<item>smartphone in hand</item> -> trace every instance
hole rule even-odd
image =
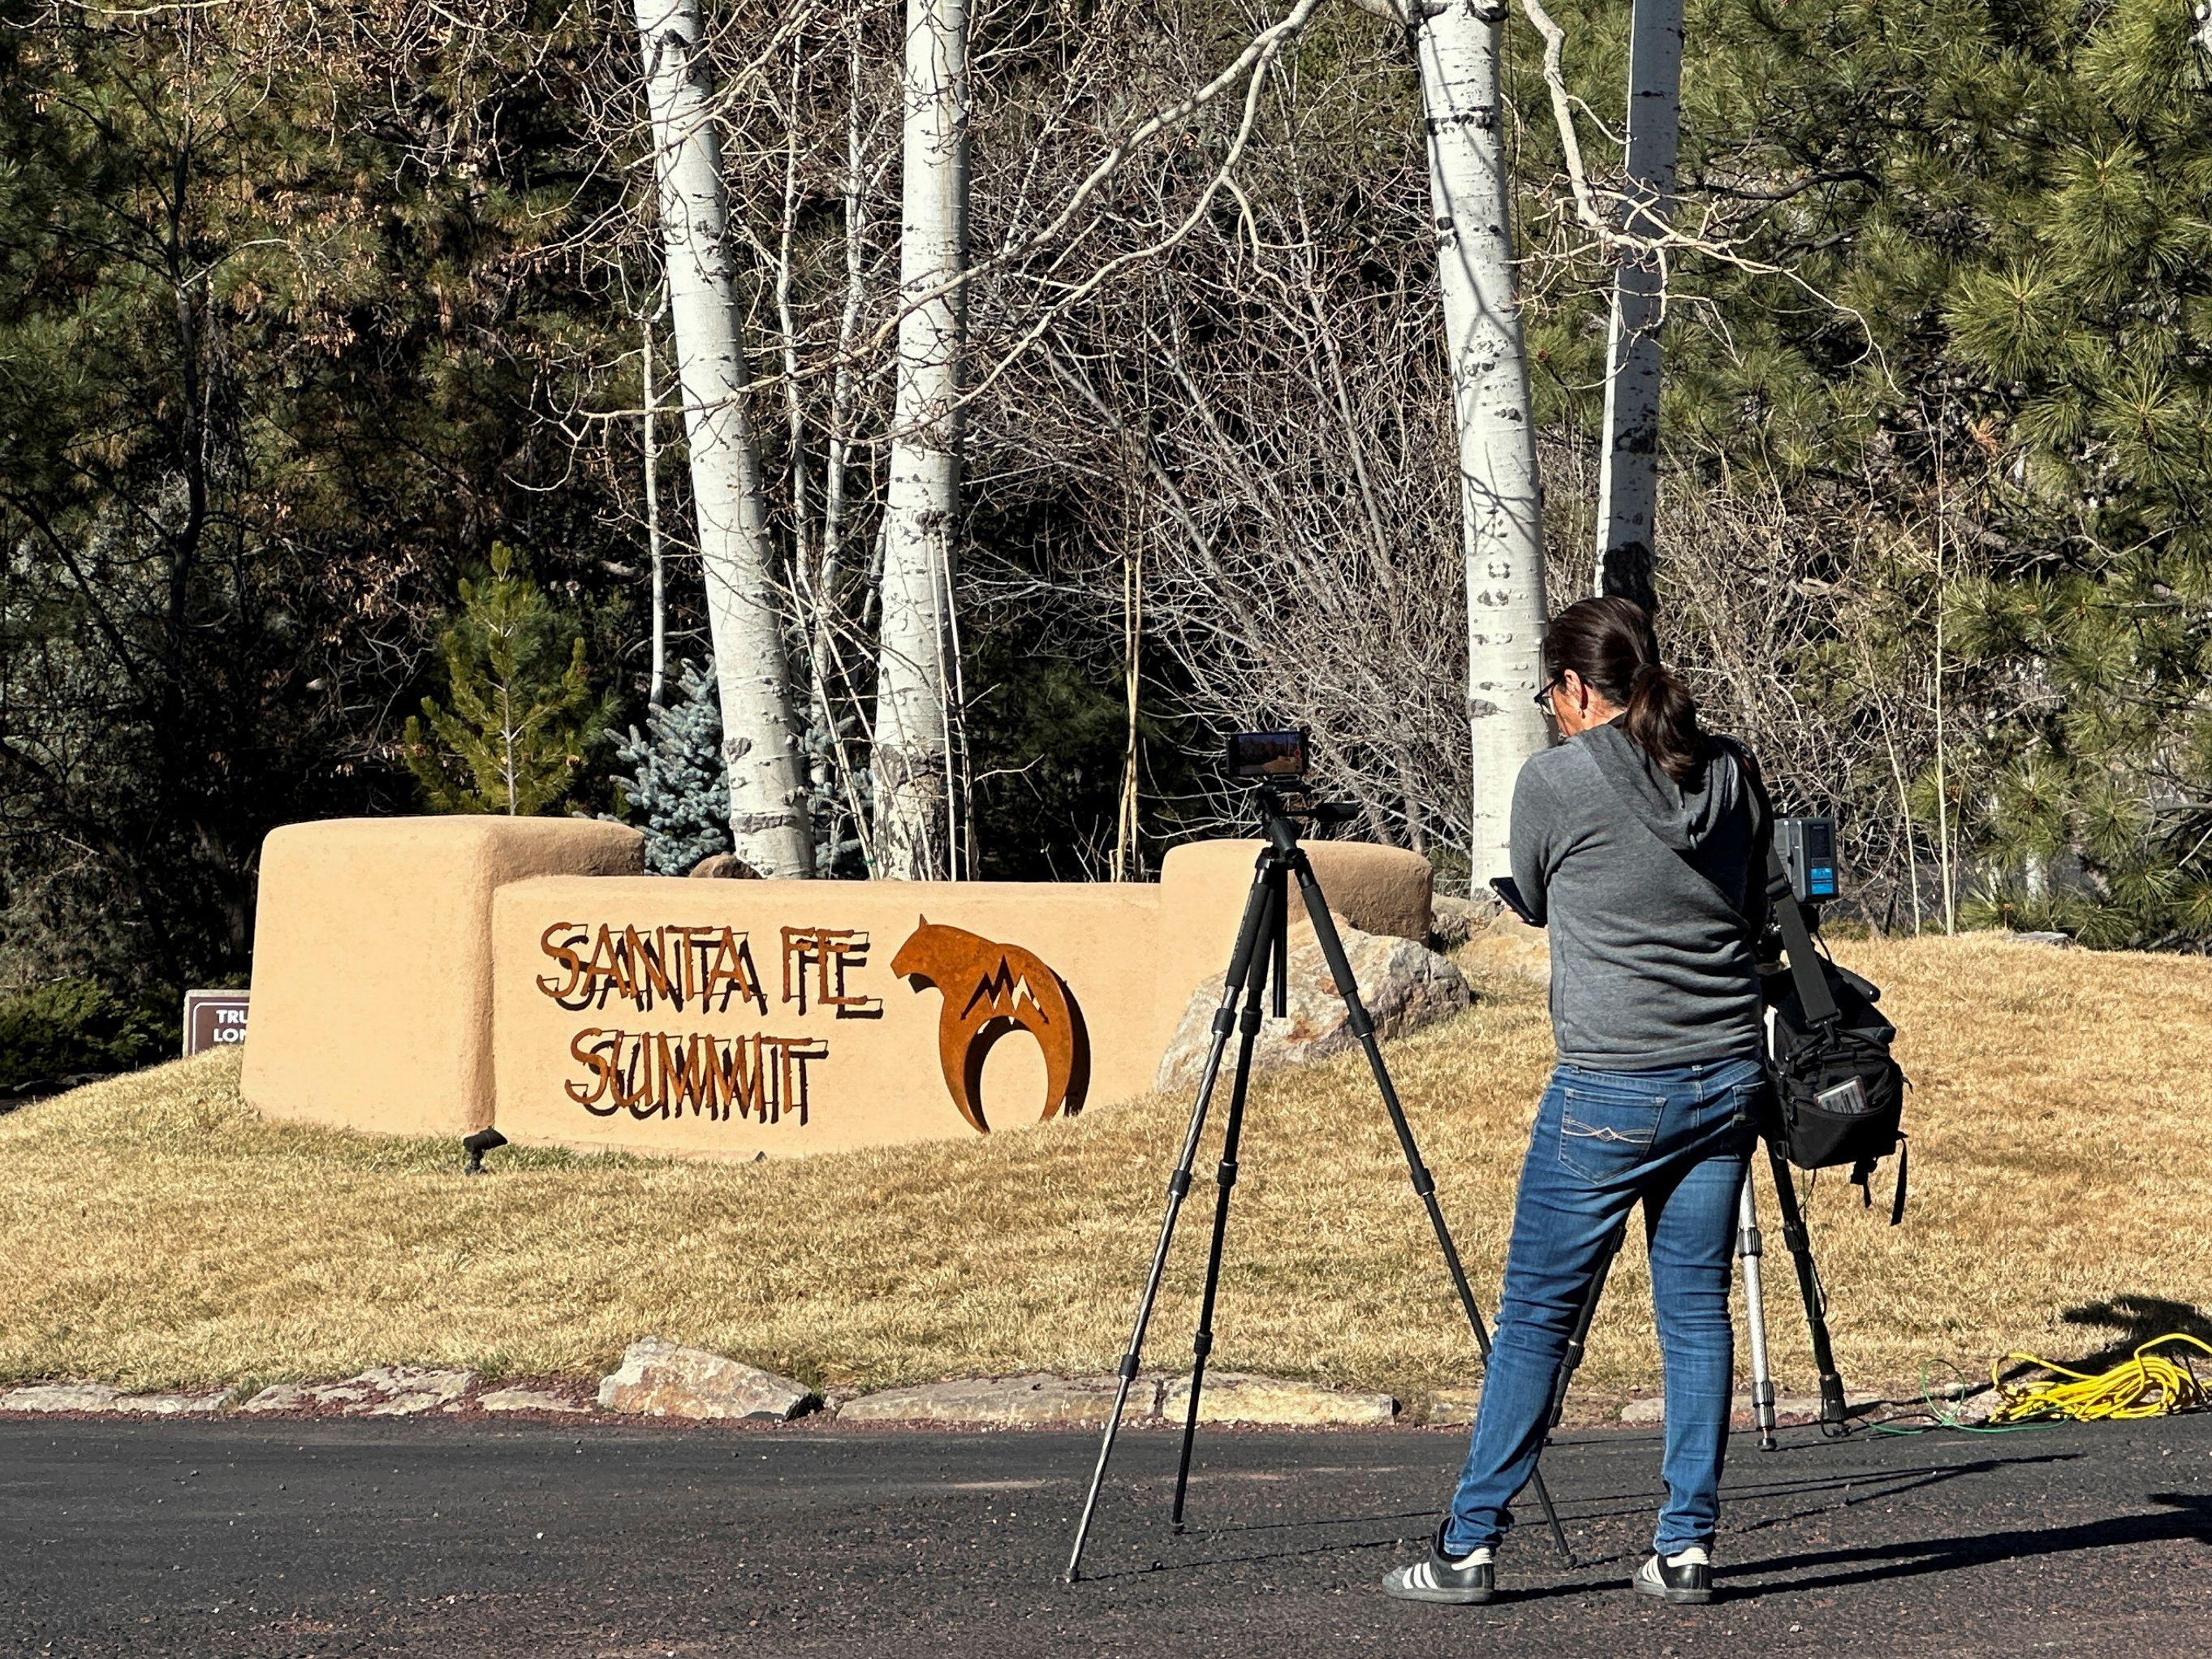
[[[1522,920],[1532,926],[1541,926],[1531,912],[1516,881],[1510,877],[1492,878],[1490,885],[1505,906]]]

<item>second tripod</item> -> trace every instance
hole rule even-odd
[[[1267,1004],[1279,1018],[1286,1012],[1287,941],[1290,883],[1295,879],[1352,1031],[1365,1056],[1479,1350],[1486,1362],[1491,1349],[1488,1334],[1398,1097],[1325,897],[1299,841],[1298,816],[1329,821],[1333,809],[1295,804],[1270,784],[1257,787],[1265,839],[1237,938],[1188,1127],[1167,1185],[1167,1204],[1149,1271],[1118,1371],[1119,1383],[1080,1517],[1066,1577],[1079,1579],[1084,1549],[1159,1291],[1173,1236],[1232,1029],[1240,1036],[1217,1179],[1218,1193],[1196,1334],[1171,1519],[1181,1528],[1206,1364],[1213,1342],[1212,1322],[1255,1045]],[[1532,1484],[1563,1559],[1573,1559],[1540,1474]]]

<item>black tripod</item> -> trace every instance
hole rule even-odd
[[[1298,839],[1297,817],[1328,823],[1350,816],[1342,809],[1292,803],[1269,784],[1257,787],[1265,841],[1238,932],[1188,1127],[1167,1188],[1167,1206],[1127,1346],[1118,1368],[1119,1384],[1076,1533],[1066,1581],[1079,1580],[1082,1555],[1141,1351],[1231,1028],[1240,1036],[1217,1181],[1218,1188],[1198,1326],[1193,1342],[1194,1363],[1170,1520],[1180,1531],[1205,1372],[1213,1339],[1212,1326],[1255,1042],[1261,1023],[1263,988],[1273,983],[1273,1011],[1279,1018],[1285,1013],[1289,882],[1295,876],[1322,951],[1369,1064],[1408,1166],[1413,1185],[1425,1208],[1479,1349],[1486,1362],[1491,1346],[1486,1327],[1387,1068],[1328,905]],[[1531,1481],[1563,1559],[1574,1560],[1540,1473]]]

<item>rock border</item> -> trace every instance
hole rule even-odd
[[[0,1389],[0,1417],[372,1419],[426,1416],[465,1419],[491,1417],[612,1422],[666,1419],[769,1426],[804,1421],[890,1429],[1103,1429],[1117,1392],[1115,1375],[1037,1372],[956,1377],[858,1394],[836,1389],[826,1398],[803,1382],[715,1352],[649,1336],[634,1343],[592,1393],[581,1379],[560,1376],[508,1377],[488,1387],[473,1370],[401,1365],[375,1367],[339,1380],[136,1394],[99,1382],[47,1381]],[[1209,1372],[1199,1417],[1207,1425],[1322,1428],[1467,1426],[1473,1417],[1478,1391],[1472,1386],[1435,1389],[1404,1403],[1391,1395],[1248,1373]],[[1127,1426],[1178,1427],[1185,1419],[1189,1378],[1176,1373],[1142,1375],[1133,1382],[1122,1420]],[[1663,1420],[1663,1401],[1655,1395],[1618,1405],[1592,1401],[1575,1419],[1579,1426],[1651,1427]],[[1785,1395],[1776,1403],[1783,1424],[1818,1420],[1818,1400]],[[1887,1402],[1855,1395],[1850,1403],[1854,1418]],[[1735,1400],[1737,1422],[1750,1423],[1748,1397]]]
[[[571,1378],[507,1379],[487,1387],[472,1370],[401,1365],[375,1367],[339,1380],[132,1395],[104,1382],[41,1382],[0,1389],[0,1416],[346,1418],[517,1416],[615,1421],[653,1419],[779,1425],[805,1419],[873,1426],[988,1429],[1103,1427],[1115,1396],[1117,1377],[1034,1372],[1000,1376],[966,1376],[828,1399],[803,1383],[720,1354],[651,1336],[634,1343],[592,1395]],[[1201,1401],[1202,1423],[1274,1426],[1378,1426],[1405,1419],[1394,1396],[1246,1373],[1210,1374]],[[1189,1379],[1179,1375],[1140,1376],[1132,1387],[1124,1422],[1158,1426],[1182,1422]]]

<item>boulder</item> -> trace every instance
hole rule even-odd
[[[238,1409],[251,1413],[312,1410],[336,1406],[351,1414],[378,1416],[414,1415],[434,1410],[459,1411],[477,1377],[471,1370],[387,1366],[373,1368],[349,1378],[323,1384],[280,1383],[262,1389]]]
[[[1472,968],[1549,983],[1550,966],[1547,936],[1543,929],[1534,928],[1508,911],[1500,910],[1486,924],[1477,928],[1459,952],[1459,958]]]
[[[589,1408],[551,1390],[516,1386],[488,1391],[479,1396],[477,1403],[484,1413],[582,1413]]]
[[[1432,1426],[1460,1426],[1472,1425],[1480,1399],[1479,1388],[1468,1387],[1439,1389],[1432,1391],[1419,1402],[1418,1417],[1423,1424]]]
[[[699,1419],[763,1418],[783,1421],[797,1415],[815,1395],[806,1385],[711,1352],[684,1346],[659,1337],[647,1337],[630,1345],[619,1368],[601,1381],[598,1401],[602,1408],[626,1413]]]
[[[374,1367],[343,1382],[337,1387],[362,1389],[391,1400],[428,1395],[437,1404],[451,1403],[462,1398],[475,1384],[476,1372],[461,1369],[432,1369],[408,1366]]]
[[[21,1386],[0,1395],[0,1410],[14,1412],[55,1413],[66,1412],[102,1412],[111,1410],[121,1390],[109,1384],[57,1382]]]
[[[1291,1426],[1384,1425],[1394,1420],[1398,1402],[1389,1395],[1352,1391],[1250,1374],[1225,1372],[1208,1375],[1200,1397],[1199,1421],[1212,1424],[1245,1424]],[[1166,1383],[1160,1413],[1171,1423],[1187,1420],[1190,1386],[1188,1378],[1176,1378]]]
[[[220,1409],[230,1396],[230,1389],[224,1388],[202,1393],[168,1392],[118,1395],[112,1408],[118,1412],[138,1415],[167,1416],[211,1413]]]
[[[2002,1395],[1994,1388],[1982,1388],[1946,1401],[1940,1410],[1953,1421],[1964,1425],[1977,1426],[1985,1424],[1996,1410],[2005,1402]]]
[[[837,1411],[840,1422],[915,1422],[985,1426],[1103,1427],[1112,1407],[1118,1379],[1111,1376],[1066,1377],[1047,1373],[1002,1377],[962,1378],[882,1391],[846,1401]],[[1133,1382],[1123,1421],[1151,1417],[1157,1413],[1160,1387],[1157,1379],[1140,1376]]]
[[[1488,924],[1497,907],[1462,896],[1438,895],[1432,898],[1429,944],[1431,948],[1446,952],[1456,951]]]
[[[52,1382],[23,1386],[0,1393],[0,1412],[46,1413],[88,1413],[161,1416],[205,1413],[217,1410],[228,1397],[228,1389],[204,1394],[164,1393],[129,1395],[107,1383]]]
[[[1778,1424],[1798,1425],[1819,1421],[1822,1405],[1817,1396],[1780,1395],[1774,1403]],[[1620,1409],[1620,1422],[1630,1425],[1657,1425],[1664,1423],[1665,1406],[1663,1395],[1631,1401]],[[1732,1396],[1732,1418],[1740,1427],[1754,1422],[1752,1398],[1747,1393]],[[1869,1399],[1847,1401],[1847,1413],[1857,1416],[1880,1402]]]
[[[1362,998],[1381,1037],[1390,1038],[1462,1012],[1472,1005],[1474,995],[1461,971],[1439,954],[1410,939],[1363,933],[1340,923],[1340,930]],[[1310,936],[1304,944],[1293,943],[1288,957],[1288,1019],[1264,1022],[1255,1049],[1255,1072],[1311,1062],[1358,1046],[1319,946]],[[1194,991],[1158,1066],[1156,1086],[1164,1092],[1181,1092],[1195,1085],[1212,1039],[1212,1019],[1223,995],[1223,976],[1217,974]]]
[[[297,1384],[280,1383],[268,1386],[252,1395],[237,1408],[242,1413],[253,1414],[304,1409],[313,1403],[303,1388]]]
[[[722,853],[708,855],[695,865],[688,873],[692,878],[760,879],[760,872],[732,854]]]

